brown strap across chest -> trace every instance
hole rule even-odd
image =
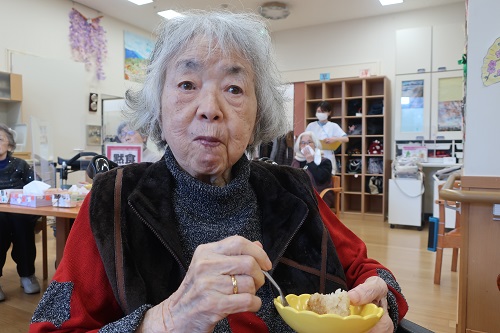
[[[118,168],[115,181],[114,202],[114,233],[115,265],[116,283],[117,281],[118,300],[123,311],[127,314],[129,313],[125,294],[125,286],[123,264],[122,234],[121,231],[121,192],[123,172],[123,168]]]

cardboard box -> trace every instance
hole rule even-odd
[[[39,196],[27,194],[16,192],[11,192],[10,197],[10,204],[31,207],[52,206],[52,194],[47,194]]]

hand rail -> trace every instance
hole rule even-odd
[[[455,190],[452,189],[455,181],[461,179],[461,173],[455,173],[450,175],[440,191],[439,192],[440,197],[446,200],[452,201],[463,202],[488,203],[500,203],[500,192],[482,191]]]

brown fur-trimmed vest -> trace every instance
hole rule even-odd
[[[340,288],[346,289],[345,276],[330,235],[322,223],[309,177],[302,169],[273,165],[263,162],[251,161],[250,183],[256,194],[261,215],[264,248],[273,264],[271,273],[286,293],[328,293]],[[129,313],[145,303],[155,305],[167,298],[178,288],[188,268],[188,264],[182,253],[180,238],[176,230],[174,209],[172,205],[172,187],[173,179],[164,161],[153,163],[132,164],[123,168],[122,188],[119,195],[121,199],[121,223],[123,270],[126,304],[120,304],[125,313]],[[90,208],[91,227],[111,285],[118,301],[118,292],[115,267],[114,226],[114,192],[116,169],[96,176],[93,185]]]

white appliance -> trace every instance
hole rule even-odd
[[[424,192],[422,179],[408,178],[394,178],[389,180],[389,212],[388,221],[392,229],[395,225],[414,226],[420,230],[422,229],[422,196]]]

